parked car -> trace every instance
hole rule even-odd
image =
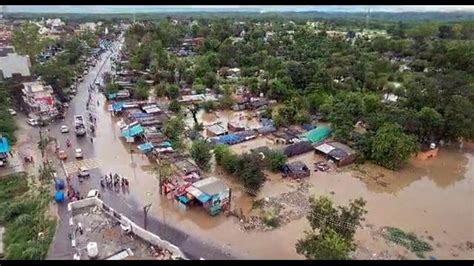
[[[81,159],[83,158],[82,149],[78,148],[79,149],[75,149],[75,158],[77,159]]]
[[[27,124],[29,124],[31,126],[38,126],[38,121],[35,119],[30,118],[26,120]]]
[[[67,160],[68,157],[65,151],[64,150],[60,150],[58,153],[58,157],[59,159],[64,161]]]
[[[90,190],[88,193],[86,198],[96,197],[100,197],[100,195],[99,190],[93,189],[94,190]]]
[[[62,125],[61,128],[61,133],[68,133],[69,131],[69,130],[68,126],[64,125]]]
[[[16,111],[10,108],[9,110],[8,108],[9,113],[13,116],[15,116],[17,114]]]

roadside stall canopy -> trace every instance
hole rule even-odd
[[[140,145],[138,145],[138,149],[142,152],[147,152],[153,149],[154,147],[152,143],[148,142]]]
[[[122,132],[122,136],[125,138],[133,138],[143,133],[144,131],[143,127],[140,125],[136,125],[130,128],[126,129],[125,128]]]
[[[0,153],[9,153],[10,151],[10,146],[7,138],[6,137],[2,137],[0,140]]]
[[[210,196],[205,193],[202,192],[198,189],[192,186],[191,186],[187,188],[186,187],[186,192],[188,192],[190,194],[203,204],[208,202],[211,198]]]

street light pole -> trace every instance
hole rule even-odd
[[[147,227],[147,218],[148,212],[151,207],[152,204],[151,203],[147,205],[146,204],[143,208],[144,214],[144,228],[146,231]]]

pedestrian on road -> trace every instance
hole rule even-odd
[[[93,138],[91,137],[90,141],[91,139],[91,143],[93,143]]]

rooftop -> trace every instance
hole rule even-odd
[[[30,62],[28,57],[19,55],[15,53],[9,53],[5,56],[0,56],[0,77],[3,72],[3,79],[11,78],[15,74],[19,74],[24,77],[31,76],[30,69]]]

